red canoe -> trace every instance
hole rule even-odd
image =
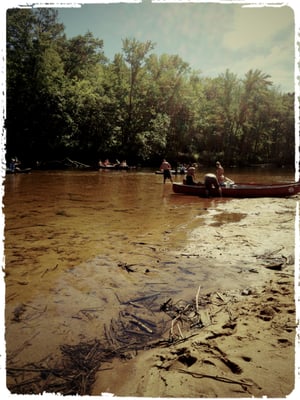
[[[243,198],[270,197],[289,197],[295,195],[300,192],[300,182],[295,183],[269,184],[237,183],[226,187],[222,187],[222,197]],[[174,193],[178,193],[187,195],[191,195],[203,197],[207,197],[206,189],[204,184],[188,185],[180,183],[173,183],[173,189]],[[219,190],[217,189],[211,189],[208,197],[220,197]]]

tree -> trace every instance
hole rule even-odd
[[[64,59],[66,75],[71,79],[86,79],[90,76],[92,80],[94,75],[97,73],[97,66],[100,64],[104,65],[107,61],[103,51],[103,40],[97,39],[93,37],[92,33],[88,32],[84,35],[79,35],[67,41],[65,45]]]
[[[269,105],[269,89],[272,84],[269,75],[263,73],[259,70],[251,70],[246,73],[243,84],[240,107],[239,120],[241,127],[239,140],[240,160],[246,163],[260,161],[258,158],[258,144],[263,143],[266,139],[266,135],[268,131],[268,119],[269,115],[268,111]]]
[[[64,52],[63,57],[64,61],[65,73],[67,78],[66,101],[66,112],[69,117],[67,129],[62,139],[63,145],[68,154],[85,158],[97,156],[98,149],[106,144],[105,133],[105,118],[103,114],[103,110],[107,101],[104,89],[105,71],[107,60],[102,49],[104,41],[94,38],[92,34],[89,32],[82,36],[80,35],[67,41],[64,46]]]
[[[294,94],[289,93],[283,94],[277,92],[274,89],[271,93],[272,98],[269,116],[270,123],[269,134],[269,139],[268,156],[271,161],[280,164],[278,165],[294,164],[295,160],[295,134],[299,134],[295,129],[294,102]]]
[[[190,95],[187,77],[190,71],[189,63],[184,62],[178,55],[172,55],[162,54],[161,56],[151,55],[147,60],[147,76],[146,74],[147,83],[145,91],[146,95],[144,102],[147,110],[151,111],[152,115],[158,114],[168,116],[168,128],[166,132],[167,136],[162,136],[162,142],[166,144],[161,147],[161,157],[166,151],[171,158],[177,158],[179,153],[185,145],[187,136],[189,132],[189,125],[192,105],[189,103]]]
[[[60,93],[61,81],[60,75],[63,71],[59,51],[59,46],[64,39],[63,26],[56,22],[57,11],[50,9],[40,9],[35,11],[18,9],[8,10],[7,37],[7,144],[8,154],[18,154],[24,159],[38,157],[42,149],[52,142],[52,133],[51,128],[56,129],[61,107],[57,105],[57,100],[61,101]],[[45,125],[45,118],[48,119]]]
[[[7,88],[6,92],[7,98],[7,111],[6,126],[7,136],[6,140],[8,157],[14,154],[19,154],[26,145],[25,133],[29,131],[30,123],[30,119],[28,115],[31,105],[31,100],[33,92],[31,76],[32,77],[34,68],[33,49],[33,27],[35,19],[31,11],[26,9],[9,9],[7,12],[7,76]]]
[[[139,105],[137,94],[137,91],[139,74],[142,74],[147,55],[154,47],[154,43],[149,41],[142,43],[134,39],[129,39],[127,38],[123,40],[123,47],[124,59],[129,67],[129,83],[130,83],[128,96],[127,115],[127,119],[124,134],[124,145],[128,150],[134,143],[134,136],[136,133],[138,128],[136,119],[139,111],[138,105]],[[141,75],[140,79],[142,79]]]

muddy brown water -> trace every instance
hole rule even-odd
[[[7,353],[9,365],[23,365],[53,354],[61,343],[75,343],[96,337],[102,337],[105,324],[118,315],[124,304],[141,297],[150,296],[155,310],[169,298],[175,296],[184,298],[194,296],[199,285],[207,292],[229,287],[243,287],[256,281],[255,273],[237,279],[236,271],[240,266],[214,262],[212,253],[211,260],[195,254],[195,229],[205,234],[206,229],[216,229],[228,224],[240,223],[250,211],[260,204],[260,199],[251,199],[246,210],[238,210],[231,199],[204,199],[173,194],[170,182],[163,184],[161,175],[142,170],[129,172],[123,171],[34,171],[30,174],[8,175],[4,183],[4,196],[5,236],[4,240],[6,300],[5,308]],[[236,181],[257,181],[289,182],[295,179],[292,171],[281,169],[277,171],[254,170],[240,172],[233,169],[228,176]],[[277,199],[276,204],[284,209],[287,199]],[[187,250],[191,239],[193,243],[192,251]],[[183,177],[177,176],[173,179],[180,182]],[[215,248],[219,252],[217,241]]]

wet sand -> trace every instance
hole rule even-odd
[[[175,329],[179,342],[164,348],[156,348],[143,352],[121,363],[115,360],[112,365],[114,371],[104,371],[99,373],[93,394],[108,392],[121,396],[182,397],[282,397],[295,393],[295,331],[296,327],[294,289],[294,202],[289,200],[284,207],[280,201],[272,200],[272,211],[269,207],[267,200],[256,202],[245,200],[219,206],[210,216],[205,217],[207,225],[206,230],[195,230],[187,247],[180,252],[179,261],[184,264],[189,259],[198,259],[198,268],[215,269],[218,264],[223,267],[223,276],[215,276],[208,271],[205,282],[195,281],[193,297],[184,297],[184,300],[193,301],[200,285],[200,297],[205,303],[202,309],[206,314],[206,325],[200,329],[188,329],[178,322],[180,330]],[[245,214],[240,222],[220,223],[228,212]],[[182,299],[182,293],[174,294],[174,301]],[[192,334],[196,336],[180,341]]]
[[[142,207],[144,199],[132,206],[132,198],[123,198],[123,203],[116,203],[112,194],[98,194],[99,198],[94,201],[95,193],[84,197],[72,187],[69,192],[65,188],[42,208],[43,191],[20,210],[16,203],[10,204],[10,211],[7,215],[5,247],[6,259],[6,335],[7,365],[9,369],[8,384],[10,391],[22,393],[24,380],[29,378],[24,371],[28,365],[50,368],[61,364],[61,346],[88,342],[96,339],[116,348],[123,336],[107,337],[111,321],[118,321],[121,313],[130,313],[151,322],[157,328],[148,333],[148,343],[153,343],[162,338],[169,343],[134,351],[132,346],[125,352],[102,363],[88,394],[97,395],[107,391],[118,396],[161,397],[284,397],[292,392],[295,386],[295,345],[296,323],[294,284],[295,268],[295,216],[297,199],[222,200],[202,202],[197,199],[173,199],[169,184],[162,188],[160,180],[156,177],[158,188],[155,196],[148,195],[148,208]],[[159,309],[171,297],[173,304],[179,301],[194,302],[197,292],[199,304],[206,317],[205,325],[192,328],[176,319],[175,327],[171,317]],[[25,390],[40,390],[40,380],[28,386]],[[150,296],[153,303],[138,302],[134,300]],[[164,207],[158,208],[156,202],[157,192]],[[106,206],[110,195],[111,207]],[[138,310],[137,303],[144,309]]]

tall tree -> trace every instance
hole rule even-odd
[[[179,56],[163,54],[159,57],[152,54],[147,61],[147,77],[148,83],[146,93],[145,104],[148,110],[151,110],[152,116],[156,114],[168,116],[168,125],[163,129],[161,134],[165,133],[166,137],[162,137],[162,142],[166,145],[161,147],[161,153],[166,153],[170,156],[175,158],[182,149],[187,141],[186,137],[189,133],[189,128],[192,104],[190,102],[191,98],[188,81],[188,75],[190,71],[189,64],[183,61]]]
[[[129,74],[128,78],[130,83],[128,97],[128,108],[127,123],[125,131],[124,143],[125,147],[129,149],[132,145],[134,141],[134,136],[137,130],[136,121],[138,100],[136,96],[136,92],[138,84],[138,78],[142,79],[141,75],[146,61],[146,57],[150,51],[154,49],[154,43],[148,41],[144,43],[140,42],[135,39],[127,38],[123,40],[123,45],[122,49],[124,54],[124,61],[128,64],[129,70]]]
[[[64,40],[63,25],[56,22],[57,12],[53,9],[24,10],[20,9],[10,9],[7,14],[7,146],[8,154],[17,153],[23,158],[37,158],[42,148],[41,143],[47,144],[48,139],[51,143],[50,119],[52,115],[56,120],[59,112],[54,98],[58,93],[61,82],[59,75],[62,71],[58,45]],[[49,72],[55,80],[49,79]],[[45,115],[49,120],[45,125]]]
[[[6,137],[7,151],[8,156],[19,154],[26,145],[27,140],[25,136],[30,127],[30,119],[28,113],[31,107],[32,96],[34,93],[32,86],[32,79],[34,68],[33,47],[33,34],[35,18],[32,12],[27,9],[9,9],[7,12],[7,69],[7,77],[6,81],[7,85],[6,91],[7,99]]]
[[[251,162],[260,161],[257,158],[257,144],[262,142],[266,139],[265,135],[267,131],[268,106],[269,100],[269,88],[271,87],[272,83],[270,76],[259,70],[249,70],[246,74],[243,83],[240,108],[239,122],[241,125],[241,134],[239,140],[239,147],[241,159],[245,162]]]
[[[84,35],[79,35],[66,41],[64,57],[65,67],[65,73],[69,78],[84,79],[91,77],[96,73],[95,69],[100,64],[104,65],[108,61],[103,52],[103,40],[94,38],[91,32],[88,32]]]

